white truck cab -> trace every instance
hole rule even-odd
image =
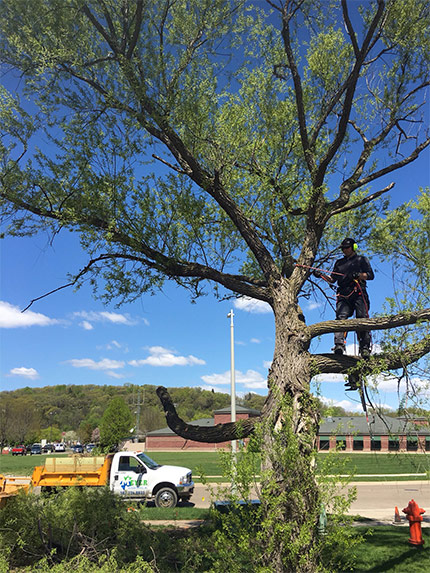
[[[179,499],[183,501],[188,501],[193,493],[194,487],[191,469],[177,466],[159,465],[144,453],[132,452],[117,452],[113,457],[110,472],[110,487],[113,492],[126,498],[139,499],[154,499],[156,507],[175,507]]]

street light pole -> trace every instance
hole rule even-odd
[[[232,309],[226,317],[230,318],[230,344],[231,364],[230,368],[231,390],[231,421],[234,422],[236,421],[236,406],[235,383],[235,372],[234,349],[234,322],[233,320],[234,314]],[[236,440],[232,440],[231,445],[233,454],[237,453],[236,452]]]

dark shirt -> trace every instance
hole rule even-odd
[[[350,258],[344,257],[336,261],[334,266],[332,278],[338,283],[338,292],[350,291],[354,287],[355,283],[351,276],[355,273],[366,273],[369,281],[374,279],[374,274],[369,261],[366,257],[355,254],[353,254]],[[366,280],[360,280],[359,282],[362,289],[366,288]]]

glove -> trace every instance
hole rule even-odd
[[[316,270],[313,272],[313,276],[315,276],[317,278],[321,278],[323,275],[320,271]]]
[[[358,272],[354,272],[347,275],[347,279],[352,282],[358,280],[359,278],[359,274]]]

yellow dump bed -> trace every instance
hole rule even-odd
[[[0,475],[0,508],[3,507],[9,498],[15,495],[21,490],[27,492],[30,486],[30,478],[24,477],[15,477]]]
[[[108,484],[109,474],[113,456],[109,455],[105,458],[104,456],[84,457],[75,456],[71,457],[66,457],[46,458],[44,466],[39,466],[34,469],[31,482],[33,486],[50,487],[85,486],[103,486]]]

